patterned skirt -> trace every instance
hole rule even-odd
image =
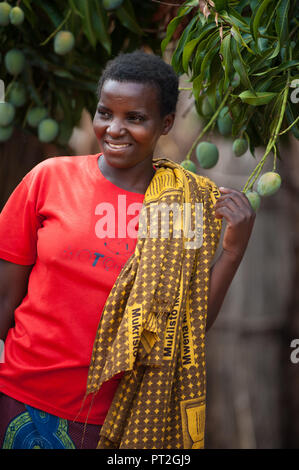
[[[0,449],[87,449],[96,449],[97,444],[99,439],[100,425],[86,424],[66,420],[24,404],[0,392]]]

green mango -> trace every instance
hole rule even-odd
[[[9,16],[11,10],[11,6],[6,2],[0,2],[0,26],[4,26],[8,25],[10,21]]]
[[[185,169],[192,172],[196,173],[196,167],[195,163],[190,160],[185,160],[181,162],[181,166]]]
[[[248,149],[248,143],[246,139],[236,139],[233,143],[233,151],[236,157],[239,157],[246,153],[246,152]]]
[[[272,171],[273,172],[267,172],[262,175],[259,179],[257,185],[257,191],[260,196],[265,197],[270,196],[276,193],[280,187],[281,185],[281,179],[280,175],[276,172]]]
[[[27,95],[26,91],[26,87],[21,83],[19,82],[15,82],[10,89],[8,94],[8,98],[9,102],[13,104],[16,107],[22,107],[26,102]]]
[[[5,127],[0,127],[0,142],[4,142],[8,140],[9,140],[13,133],[13,125]]]
[[[207,97],[205,97],[202,102],[201,112],[204,117],[211,117],[213,113],[213,110]]]
[[[232,121],[231,116],[230,116],[228,107],[225,106],[220,112],[218,117],[217,122],[218,129],[221,135],[226,136],[230,135],[231,134],[232,126]]]
[[[48,143],[54,141],[58,135],[59,131],[59,127],[58,123],[54,120],[50,118],[46,118],[39,123],[38,128],[38,137],[41,142]]]
[[[47,117],[48,113],[47,109],[43,107],[35,107],[31,109],[30,110],[27,115],[27,120],[28,124],[32,127],[37,127],[41,121]]]
[[[73,48],[75,44],[75,39],[73,34],[69,31],[60,31],[55,35],[54,42],[54,50],[56,54],[60,55],[64,55],[70,52]]]
[[[3,127],[9,126],[12,122],[15,116],[15,108],[11,103],[7,102],[0,102],[0,126]]]
[[[249,201],[253,210],[256,211],[259,209],[260,205],[260,198],[259,194],[255,191],[254,191],[248,190],[250,191],[246,191],[245,194]]]
[[[14,76],[18,75],[23,71],[25,64],[25,57],[23,52],[17,49],[11,49],[11,50],[7,52],[4,59],[6,68],[9,73]]]
[[[207,169],[211,168],[217,164],[219,157],[219,153],[217,148],[215,144],[208,142],[202,142],[197,145],[196,150],[196,156],[199,163],[202,168]]]
[[[24,19],[25,16],[23,11],[20,7],[16,6],[11,9],[9,16],[11,24],[17,26],[23,23]]]

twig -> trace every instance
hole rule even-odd
[[[245,191],[252,188],[259,175],[261,172],[267,158],[273,147],[275,147],[277,139],[279,135],[279,132],[285,112],[287,101],[288,93],[289,73],[288,71],[288,76],[286,86],[283,93],[283,100],[279,117],[277,125],[269,141],[264,154],[261,160],[252,172],[242,190],[242,192],[247,192]],[[275,149],[274,151],[274,159],[275,157]]]
[[[299,115],[292,124],[286,129],[278,134],[278,135],[282,135],[286,133],[296,124],[299,119]]]
[[[186,156],[186,160],[190,159],[193,151],[200,140],[216,120],[221,110],[224,106],[230,93],[232,88],[230,87],[229,87],[221,103],[216,111],[202,131],[193,143],[189,151]]]
[[[51,33],[49,37],[44,41],[41,44],[40,42],[40,46],[43,46],[47,44],[56,34],[59,31],[69,18],[72,12],[72,10],[69,10],[65,18],[61,23],[56,29],[55,31]]]

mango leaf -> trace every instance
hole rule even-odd
[[[246,48],[250,53],[254,54],[254,52],[249,48],[240,32],[238,27],[235,24],[231,29],[231,34],[238,43]]]
[[[288,15],[290,4],[290,0],[280,0],[278,5],[277,8],[277,12],[275,24],[276,31],[279,37],[280,40],[280,44],[282,47],[285,43],[288,37],[289,32],[288,31]]]
[[[251,31],[254,38],[257,43],[257,41],[259,32],[258,29],[259,28],[262,17],[266,9],[271,2],[274,3],[273,0],[263,0],[262,3],[258,3],[258,5],[255,9],[252,16],[250,26]]]
[[[273,89],[273,77],[271,77],[269,78],[263,79],[256,83],[255,84],[255,91],[258,92],[263,92],[267,91],[270,87]]]
[[[204,39],[208,32],[211,32],[216,29],[216,26],[214,22],[210,22],[212,23],[208,23],[201,27],[199,36],[193,39],[186,44],[183,50],[182,64],[183,66],[184,71],[187,72],[188,68],[189,61],[197,45]]]
[[[209,74],[210,70],[209,70],[213,57],[216,55],[217,51],[216,45],[220,40],[219,36],[217,32],[212,35],[208,44],[207,45],[207,52],[201,64],[200,73],[193,81],[193,91],[195,99],[198,99],[199,94],[202,90],[203,81]]]
[[[195,16],[184,30],[183,34],[182,34],[175,50],[172,56],[172,60],[171,63],[174,68],[178,73],[182,73],[184,72],[184,68],[183,68],[181,59],[185,46],[192,33],[194,25],[198,22],[198,18]]]
[[[185,47],[183,51],[182,63],[184,71],[187,73],[188,69],[189,61],[191,57],[193,52],[197,45],[200,41],[201,40],[200,37],[197,37],[188,42]]]
[[[273,48],[273,53],[267,58],[271,59],[277,57],[278,53],[279,55],[280,47],[280,43],[278,40],[274,49]]]
[[[247,70],[247,66],[243,61],[240,51],[239,45],[237,41],[232,36],[231,41],[231,52],[233,61],[233,65],[235,70],[240,76],[241,83],[242,83],[244,87],[251,89],[253,92],[253,88],[249,78]]]
[[[269,74],[272,72],[278,73],[279,72],[286,70],[290,68],[294,68],[295,66],[299,66],[299,61],[291,60],[293,61],[288,61],[284,63],[279,66],[277,66],[270,68],[265,71],[254,74],[252,75],[257,76],[261,76]]]
[[[197,76],[200,74],[201,66],[203,60],[206,54],[210,49],[210,45],[217,37],[218,41],[220,39],[218,29],[215,29],[215,31],[210,33],[207,37],[200,42],[197,47],[195,56],[192,65],[192,75],[191,80],[192,80]]]
[[[214,74],[212,80],[206,91],[206,94],[213,109],[215,111],[217,103],[216,91],[217,89],[219,78],[215,75],[214,77]]]
[[[68,0],[69,4],[70,7],[75,14],[81,16],[79,17],[83,18],[83,15],[82,14],[77,7],[74,0]]]
[[[92,21],[93,27],[97,38],[105,50],[107,51],[108,55],[111,55],[111,39],[108,33],[108,26],[107,17],[104,12],[101,4],[96,0],[92,0],[92,11],[93,9]]]
[[[221,15],[221,19],[225,20],[228,23],[235,27],[250,33],[250,30],[249,25],[245,19],[240,15],[238,13],[235,9],[229,7],[228,11],[223,12]]]
[[[226,0],[214,0],[215,8],[217,12],[221,12],[221,11],[226,9],[228,6],[228,1]]]
[[[35,2],[40,8],[44,10],[44,11],[52,22],[56,29],[60,25],[64,19],[63,15],[61,13],[55,6],[55,3],[53,6],[53,2],[50,2],[46,0],[36,0]]]
[[[64,69],[57,69],[52,73],[57,76],[59,77],[66,78],[73,80],[75,78],[73,74],[72,74],[68,71]]]
[[[31,0],[23,0],[23,2],[28,9],[32,12],[33,10],[31,6]]]
[[[229,83],[229,77],[232,67],[232,60],[230,46],[231,37],[229,33],[223,38],[220,48],[220,52],[222,59],[222,66],[224,70],[224,88],[228,88],[227,87]]]
[[[178,26],[181,21],[182,21],[183,17],[191,11],[193,7],[189,7],[185,6],[187,7],[181,7],[179,11],[177,16],[171,20],[167,27],[166,36],[163,40],[161,44],[161,50],[163,54],[165,50],[172,37]]]
[[[248,6],[248,0],[240,0],[236,6],[235,5],[234,10],[238,12],[240,14],[241,14],[245,6]]]
[[[116,15],[122,24],[124,26],[129,30],[136,34],[140,35],[144,35],[143,31],[140,27],[135,17],[134,12],[131,7],[130,1],[126,0],[124,4],[116,10]]]
[[[267,92],[258,92],[254,93],[250,90],[246,90],[239,94],[239,98],[245,103],[249,104],[253,106],[259,106],[267,104],[276,96],[277,96],[277,93]]]
[[[93,48],[95,48],[97,41],[96,37],[91,21],[91,11],[90,7],[91,7],[89,0],[88,2],[84,0],[74,0],[75,4],[77,8],[80,12],[82,16],[83,26],[83,30],[86,36]]]

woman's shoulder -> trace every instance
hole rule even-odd
[[[220,192],[217,185],[213,180],[206,176],[195,174],[195,177],[199,188],[207,192],[214,203],[216,202],[220,195]]]
[[[84,155],[82,156],[55,156],[47,158],[43,160],[37,164],[25,175],[24,179],[28,181],[51,176],[68,175],[71,177],[74,171],[82,170],[82,169],[87,163],[89,155]]]
[[[84,161],[88,159],[88,155],[85,155],[81,156],[57,156],[49,157],[43,160],[33,167],[31,171],[35,171],[37,172],[44,169],[59,169],[65,167],[75,167],[81,165]]]
[[[209,177],[205,176],[195,173],[192,172],[192,176],[195,177],[196,183],[203,189],[213,190],[217,190],[218,192],[218,187],[216,183],[211,179]]]

